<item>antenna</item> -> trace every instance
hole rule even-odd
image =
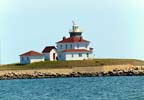
[[[72,20],[73,26],[77,25],[76,24],[74,20]]]

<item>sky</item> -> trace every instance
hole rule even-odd
[[[62,39],[63,36],[69,37],[69,29],[71,29],[73,19],[79,25],[83,32],[83,37],[87,40],[91,41],[91,45],[94,49],[95,58],[124,58],[139,59],[144,60],[144,0],[0,0],[0,64],[4,64],[15,63],[19,62],[19,55],[26,52],[30,50],[34,50],[40,52],[44,49],[45,46],[56,45],[56,42]]]

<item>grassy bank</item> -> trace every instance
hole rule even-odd
[[[52,62],[48,61],[43,62],[39,62],[25,65],[16,64],[12,64],[0,66],[0,70],[25,70],[38,69],[42,69],[57,68],[64,68],[79,67],[97,66],[108,65],[120,65],[125,64],[140,65],[144,65],[144,61],[133,59],[94,59],[96,60],[91,60],[75,61],[56,61]]]

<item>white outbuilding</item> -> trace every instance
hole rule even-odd
[[[35,62],[37,62],[44,61],[44,57],[43,54],[40,53],[35,51],[31,51],[27,52],[23,54],[20,55],[20,63],[23,64],[29,64]]]
[[[57,52],[55,46],[48,46],[44,48],[42,52],[44,56],[44,59],[47,60],[52,61],[56,61],[57,59]]]

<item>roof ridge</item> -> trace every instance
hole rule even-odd
[[[43,49],[42,53],[49,53],[52,49],[56,49],[56,47],[54,46],[47,46]]]
[[[59,43],[67,43],[80,42],[90,42],[80,37],[70,37],[68,38],[67,38],[63,40],[56,42]]]
[[[35,56],[42,55],[42,54],[36,51],[32,50],[29,51],[18,56]]]

